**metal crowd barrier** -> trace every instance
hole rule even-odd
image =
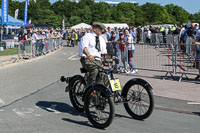
[[[135,45],[135,53],[131,56],[133,57],[129,57],[128,51],[128,47],[124,50],[123,51],[119,50],[120,51],[120,55],[116,55],[114,48],[110,48],[114,46],[115,48],[115,45],[107,44],[107,51],[110,55],[110,53],[114,53],[119,59],[120,57],[120,66],[122,67],[126,67],[128,62],[128,58],[132,58],[133,65],[137,68],[136,69],[142,70],[157,71],[162,72],[166,72],[166,76],[167,74],[171,74],[172,75],[175,71],[175,63],[174,59],[175,55],[175,50],[173,45],[171,44],[160,44],[161,47],[157,47],[157,44],[150,44],[140,43]],[[126,63],[124,63],[125,61]]]
[[[22,40],[18,42],[14,41],[9,43],[12,43],[12,47],[3,46],[6,44],[0,44],[0,65],[4,64],[3,63],[3,62],[10,61],[14,62],[21,59],[28,59],[33,58],[37,56],[49,54],[47,53],[52,52],[57,49],[61,48],[63,44],[62,42],[62,38],[61,37],[59,38],[53,38],[41,40],[37,40],[34,44],[32,40]]]
[[[165,44],[178,44],[179,42],[179,35],[172,34],[164,35],[161,33],[152,33],[150,38],[150,42],[153,44],[158,44],[156,45]],[[143,35],[143,43],[147,43],[146,39],[147,35],[146,36],[144,32]]]
[[[18,46],[18,42],[14,41],[16,40],[6,40],[8,41],[4,41],[0,43],[0,64],[1,66],[4,62],[11,61],[15,62],[18,58],[17,53],[18,55],[18,48],[17,48]]]
[[[135,53],[133,61],[134,64],[137,69],[147,70],[164,72],[172,74],[173,72],[174,74],[174,57],[175,53],[173,45],[169,44],[159,44],[163,47],[157,48],[157,44],[138,44],[136,45],[135,46]]]
[[[175,74],[181,74],[179,81],[181,81],[183,77],[183,76],[192,75],[199,75],[200,73],[200,62],[199,64],[200,58],[200,54],[197,47],[193,42],[192,38],[188,37],[187,41],[186,42],[190,44],[180,44],[178,41],[178,36],[174,36],[170,35],[168,39],[169,44],[165,43],[161,43],[160,42],[159,47],[157,43],[143,43],[135,44],[135,53],[133,56],[133,63],[136,68],[140,70],[156,71],[161,72],[166,72],[165,77],[169,74],[172,76]],[[127,56],[127,49],[126,51],[125,49],[125,53],[121,51],[121,56]],[[121,60],[120,62],[122,62],[122,58],[120,56]],[[109,47],[109,51],[111,50]]]
[[[187,77],[187,75],[199,75],[200,73],[199,64],[200,58],[200,54],[198,50],[198,47],[194,44],[178,44],[176,45],[175,46],[175,65],[176,69],[175,73],[177,74],[181,74],[180,80],[179,80],[180,82],[184,75]]]

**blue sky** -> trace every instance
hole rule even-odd
[[[195,13],[200,11],[200,0],[101,0],[104,1],[134,1],[140,4],[140,5],[146,3],[146,2],[157,3],[163,5],[169,4],[174,3],[172,4],[178,5],[182,7],[186,10],[191,13]],[[56,0],[49,0],[52,2],[58,1]],[[24,0],[19,0],[22,1]],[[100,0],[96,0],[98,1]]]

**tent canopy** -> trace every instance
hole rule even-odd
[[[129,26],[125,23],[103,23],[107,29],[109,26],[111,29],[116,27],[119,28],[129,28]]]
[[[78,24],[74,26],[71,27],[71,29],[76,29],[85,28],[83,29],[88,28],[86,29],[91,28],[91,25],[89,25],[85,23],[81,23],[79,24]]]
[[[13,17],[9,15],[8,16],[8,21],[6,25],[19,26],[24,26],[24,22],[20,20],[16,19]],[[0,10],[0,19],[1,17],[1,8]],[[1,22],[1,24],[2,24],[2,23]]]

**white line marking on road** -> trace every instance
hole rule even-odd
[[[25,118],[25,114],[21,112],[18,111],[18,109],[13,109],[14,112],[20,116],[20,117]]]
[[[1,98],[0,101],[0,105],[4,105],[5,103]]]
[[[0,112],[3,112],[5,110],[1,109],[0,108]]]
[[[55,109],[57,106],[58,105],[54,104],[49,107],[39,106],[41,108],[45,110],[51,111],[55,113],[56,114],[62,113],[60,112]],[[38,108],[37,105],[36,107]]]
[[[30,114],[34,112],[35,111],[31,108],[24,108],[18,109],[14,108],[16,109],[12,109],[16,114],[23,118],[30,118],[26,115],[29,114]]]
[[[74,59],[70,59],[73,60],[80,60],[80,58],[72,58]]]
[[[39,114],[35,114],[35,116],[36,116],[38,117],[43,115]]]
[[[36,106],[35,107],[39,109],[41,107]]]
[[[77,55],[73,55],[68,58],[70,61],[72,58],[76,56]]]
[[[200,102],[188,102],[188,104],[193,105],[200,105]]]
[[[57,105],[55,104],[54,104],[50,106],[50,109],[53,111],[55,111],[53,112],[57,114],[62,113],[56,110]],[[48,109],[49,109],[49,108],[48,107]]]

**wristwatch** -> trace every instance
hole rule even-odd
[[[91,55],[89,53],[87,57],[90,57]]]

